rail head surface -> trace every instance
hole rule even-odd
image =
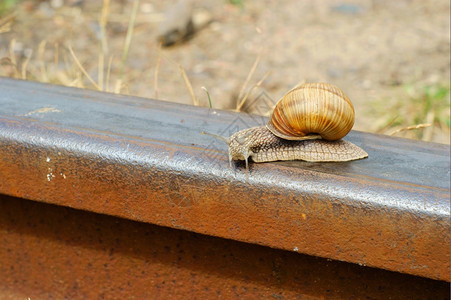
[[[0,78],[0,194],[49,203],[180,229],[338,260],[441,280],[450,281],[450,146],[358,132],[353,131],[345,138],[363,148],[370,156],[364,160],[342,163],[277,162],[251,165],[248,172],[239,162],[233,169],[228,166],[227,146],[214,138],[200,133],[204,131],[227,136],[246,127],[263,124],[267,119],[250,115],[93,91]]]

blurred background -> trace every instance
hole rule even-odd
[[[328,82],[339,86],[353,101],[357,113],[354,129],[364,131],[450,144],[450,2],[446,0],[371,0],[349,1],[331,0],[305,1],[197,0],[154,1],[146,0],[87,1],[79,0],[0,0],[0,76],[99,90],[221,109],[237,110],[265,115],[269,113],[271,106],[291,88],[301,82]]]

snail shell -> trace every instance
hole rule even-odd
[[[272,133],[281,138],[291,140],[296,140],[311,139],[307,135],[315,134],[319,135],[326,140],[338,140],[342,138],[350,131],[354,124],[355,111],[352,104],[348,97],[337,87],[331,84],[323,83],[305,83],[297,86],[291,90],[276,104],[267,127]]]
[[[297,86],[288,92],[276,105],[266,126],[255,127],[242,130],[232,135],[227,141],[229,148],[229,161],[231,166],[232,160],[245,160],[248,170],[248,158],[251,157],[254,162],[264,162],[280,160],[302,160],[314,162],[334,162],[355,160],[364,158],[369,155],[361,148],[349,142],[341,140],[351,129],[354,123],[355,112],[352,104],[348,97],[336,86],[325,83],[309,83]]]

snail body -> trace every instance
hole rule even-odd
[[[351,129],[354,123],[355,112],[351,102],[347,96],[336,86],[324,83],[309,83],[299,85],[288,92],[276,105],[266,126],[260,126],[242,130],[234,134],[227,140],[229,148],[229,160],[231,165],[232,160],[245,160],[248,169],[248,158],[251,157],[254,162],[265,162],[281,160],[301,160],[315,162],[330,162],[347,161],[365,158],[369,155],[361,148],[347,141],[341,140]]]

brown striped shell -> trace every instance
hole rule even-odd
[[[345,136],[353,127],[355,114],[353,106],[348,97],[337,87],[331,84],[323,83],[306,83],[297,86],[291,90],[276,104],[267,127],[272,133],[281,138],[292,140],[299,140],[312,138],[308,135],[316,134],[327,140],[338,140]]]

